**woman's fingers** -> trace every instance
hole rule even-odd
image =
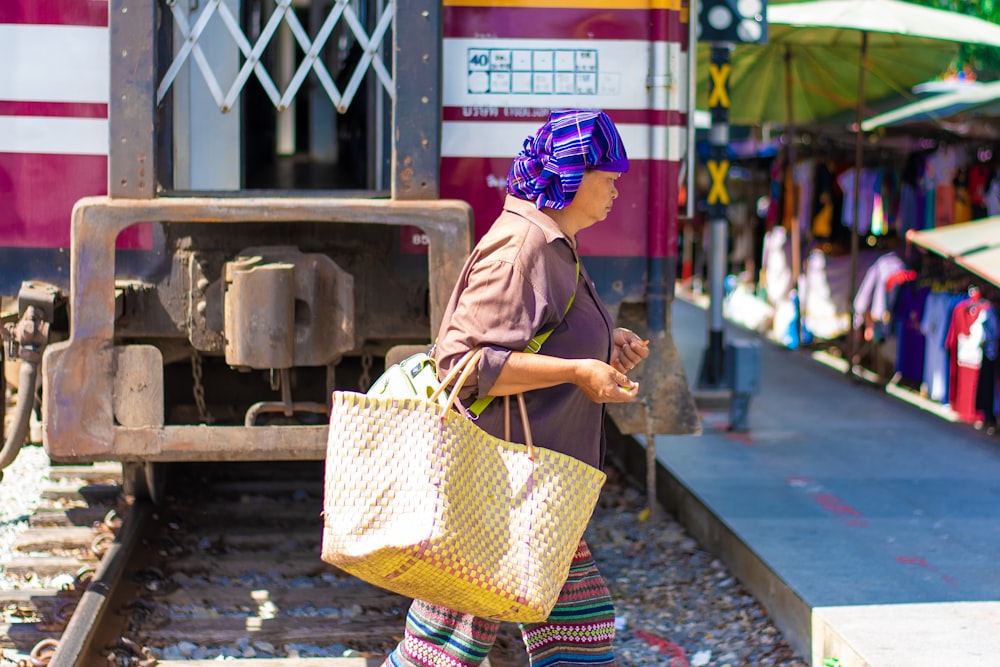
[[[600,403],[615,403],[632,401],[638,393],[638,384],[629,379],[623,372],[598,361],[594,360],[586,363],[585,380],[579,384],[584,392],[592,401]]]
[[[633,369],[643,360],[649,356],[648,344],[648,340],[644,341],[636,338],[636,340],[627,342],[617,349],[616,362],[616,368],[621,371],[627,372]]]

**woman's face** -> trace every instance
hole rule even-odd
[[[616,182],[621,175],[619,172],[604,171],[588,169],[584,174],[579,187],[572,201],[564,210],[572,211],[580,230],[605,219],[612,208],[613,202],[618,196]]]

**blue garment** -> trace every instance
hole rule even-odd
[[[880,193],[881,183],[881,171],[874,169],[862,169],[860,173],[858,223],[856,229],[858,234],[866,235],[871,232],[874,206],[876,193]],[[855,199],[854,186],[855,181],[854,168],[850,168],[838,176],[837,181],[843,193],[842,224],[849,228],[854,228]]]
[[[925,337],[921,330],[921,323],[930,289],[926,287],[920,288],[912,281],[900,286],[893,313],[893,319],[897,341],[897,353],[895,371],[910,384],[919,384],[923,381],[926,344]]]
[[[1000,347],[1000,319],[998,317],[996,308],[989,308],[983,323],[984,339],[984,356],[989,359],[994,360],[998,359],[998,347]]]
[[[956,306],[968,297],[966,293],[930,292],[926,301],[920,328],[925,337],[925,349],[923,382],[931,399],[946,405],[950,399],[950,357],[944,343],[951,323],[952,314]]]
[[[900,225],[899,230],[899,235],[904,238],[907,231],[911,229],[923,229],[924,223],[922,206],[917,191],[916,187],[910,184],[904,183],[901,188],[899,218]]]

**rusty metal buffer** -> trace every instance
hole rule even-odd
[[[430,237],[429,266],[433,279],[430,303],[432,327],[436,329],[471,243],[471,214],[465,202],[437,201],[360,200],[329,198],[161,198],[138,200],[99,198],[81,199],[74,211],[74,254],[71,262],[70,339],[47,346],[43,366],[43,379],[48,389],[43,396],[42,409],[46,424],[45,446],[55,460],[95,461],[107,459],[141,461],[240,460],[297,459],[322,459],[326,445],[326,426],[245,426],[165,425],[163,411],[163,353],[152,345],[115,345],[114,239],[125,228],[139,221],[201,222],[208,224],[239,223],[258,219],[266,210],[269,221],[278,224],[306,221],[418,226]],[[299,328],[290,342],[283,333],[276,340],[291,355],[262,351],[275,331],[275,321],[266,318],[254,324],[256,331],[243,333],[227,345],[227,361],[268,369],[301,355],[330,355],[348,344],[351,332],[339,322],[313,322]],[[294,253],[279,254],[278,261],[262,266],[268,277],[256,280],[252,261],[232,261],[228,272],[238,286],[230,294],[232,306],[226,315],[231,321],[252,319],[257,296],[250,300],[246,291],[257,286],[271,302],[295,289],[294,264],[287,261]],[[314,275],[304,272],[311,287],[304,289],[301,308],[322,289],[347,290],[350,281],[325,261]],[[324,272],[328,281],[325,287],[316,287],[316,277]],[[319,334],[332,332],[331,341],[317,342]],[[267,343],[251,352],[248,345],[263,340]],[[302,255],[300,266],[315,260]],[[340,310],[346,317],[349,299]]]

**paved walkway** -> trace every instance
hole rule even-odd
[[[802,351],[789,351],[762,340],[762,387],[751,403],[747,433],[728,432],[728,410],[704,413],[704,435],[658,437],[657,458],[665,470],[671,508],[706,547],[717,552],[765,605],[790,642],[817,667],[833,656],[845,667],[997,667],[1000,663],[1000,439],[944,420],[817,363]],[[678,299],[673,306],[674,335],[690,382],[695,382],[706,338],[705,311]],[[726,332],[726,341],[755,336],[735,327]]]

